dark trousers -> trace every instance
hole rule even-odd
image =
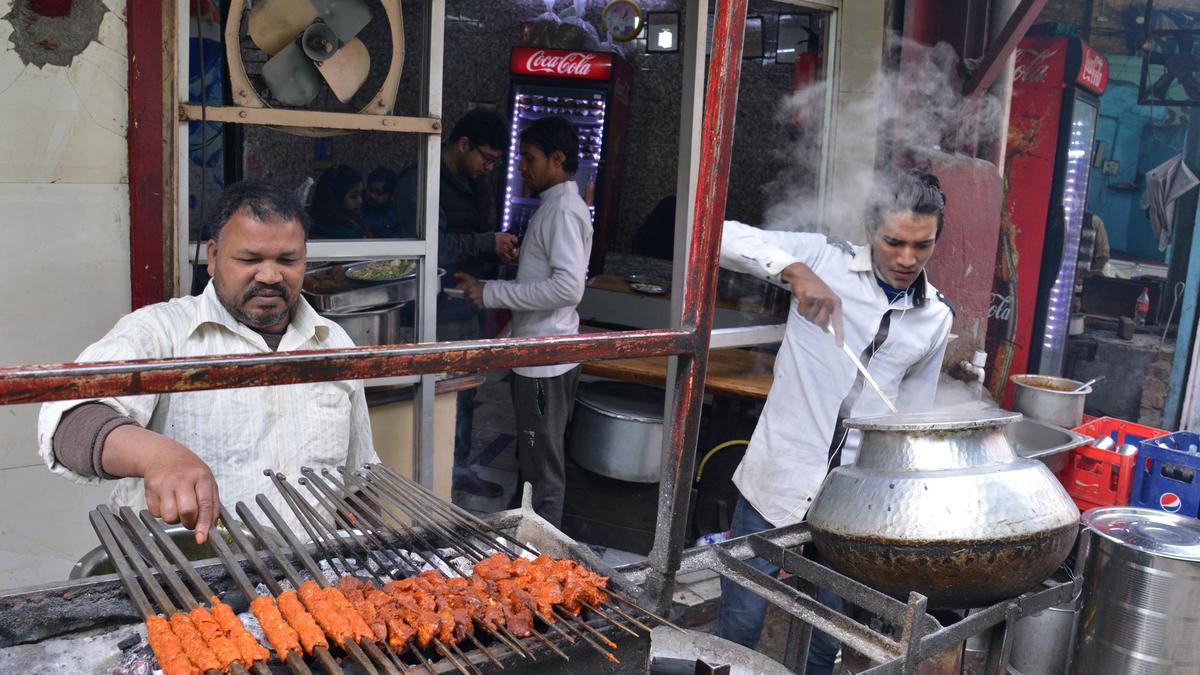
[[[716,635],[752,649],[756,648],[762,632],[768,601],[749,590],[723,577],[721,581],[721,597],[716,627]],[[809,675],[828,675],[832,673],[840,643],[826,633],[813,629],[805,673]],[[731,537],[739,537],[774,528],[744,497],[739,496],[731,526]],[[778,575],[780,568],[761,558],[753,558],[746,561],[754,568],[773,577]],[[827,591],[817,592],[816,600],[825,606],[840,610],[843,603],[841,598]]]
[[[455,441],[453,457],[454,461],[454,472],[467,472],[473,437],[473,419],[477,387],[458,392],[456,406]],[[437,337],[438,341],[469,340],[480,338],[479,320],[477,316],[471,316],[463,319],[442,321],[437,324]]]
[[[517,454],[521,484],[531,482],[533,491],[533,507],[538,514],[557,528],[561,523],[565,488],[565,433],[573,408],[581,367],[577,366],[564,374],[552,377],[534,378],[513,374],[511,390],[516,419],[517,439]]]

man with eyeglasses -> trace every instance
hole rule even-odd
[[[517,238],[512,234],[496,231],[496,214],[488,175],[504,160],[508,129],[504,119],[490,110],[474,109],[463,115],[453,127],[441,150],[438,249],[438,265],[446,270],[447,281],[458,271],[475,277],[494,278],[487,268],[496,262],[513,262],[517,256]],[[458,393],[453,485],[455,490],[491,498],[502,496],[501,485],[478,478],[469,466],[476,389]],[[480,313],[463,301],[439,294],[437,310],[437,340],[466,340],[480,338]],[[405,169],[399,178],[395,197],[399,206],[402,236],[416,236],[419,168],[414,164]]]

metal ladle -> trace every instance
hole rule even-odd
[[[1079,392],[1087,388],[1096,383],[1105,379],[1107,377],[1104,375],[1100,375],[1080,385],[1074,389],[1071,393]]]
[[[887,406],[894,416],[901,416],[897,408],[887,395],[885,394],[880,386],[848,344],[843,341],[842,345],[842,349],[865,379],[871,386],[880,398]],[[831,323],[825,327],[825,331],[831,335],[834,335]]]

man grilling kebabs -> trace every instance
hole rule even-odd
[[[279,498],[260,469],[270,466],[286,474],[298,474],[301,466],[354,469],[376,459],[362,382],[339,381],[55,402],[42,405],[38,428],[39,453],[51,470],[83,484],[120,479],[111,499],[114,506],[146,507],[154,516],[195,529],[200,544],[217,517],[221,500],[251,502],[258,492]],[[202,294],[144,307],[120,319],[104,338],[86,348],[77,361],[86,362],[344,348],[355,346],[340,326],[319,316],[299,294],[306,267],[307,215],[292,192],[255,178],[228,187],[216,208],[207,249],[210,282]],[[280,500],[279,511],[289,513]]]
[[[774,371],[774,383],[734,481],[741,493],[732,520],[733,537],[801,522],[830,466],[853,460],[854,442],[847,444],[842,419],[888,412],[841,349],[843,339],[861,359],[883,390],[905,412],[921,411],[931,407],[953,319],[953,308],[928,280],[924,269],[944,225],[945,198],[935,175],[912,171],[878,178],[865,212],[868,246],[855,246],[825,235],[780,231],[766,231],[733,221],[725,222],[720,260],[721,266],[791,288],[794,299]],[[762,630],[767,601],[723,579],[717,635],[754,648]],[[829,636],[814,630],[806,673],[831,673],[839,644]],[[778,574],[778,568],[759,558],[749,562],[768,574]],[[829,606],[840,606],[840,599],[831,595],[817,598]]]

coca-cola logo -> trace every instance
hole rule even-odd
[[[597,55],[593,53],[571,52],[564,54],[548,54],[543,50],[538,50],[529,55],[525,64],[526,71],[530,73],[539,73],[575,77],[590,77],[592,65]]]
[[[1078,79],[1080,83],[1098,92],[1103,92],[1107,81],[1107,63],[1105,57],[1099,52],[1089,46],[1085,45],[1081,68]]]
[[[1007,322],[1012,320],[1013,304],[1013,296],[992,292],[992,301],[987,312],[988,319],[996,319]]]
[[[1020,82],[1039,83],[1045,82],[1050,66],[1048,60],[1059,52],[1056,48],[1039,51],[1031,49],[1018,49],[1014,69],[1014,81]]]

